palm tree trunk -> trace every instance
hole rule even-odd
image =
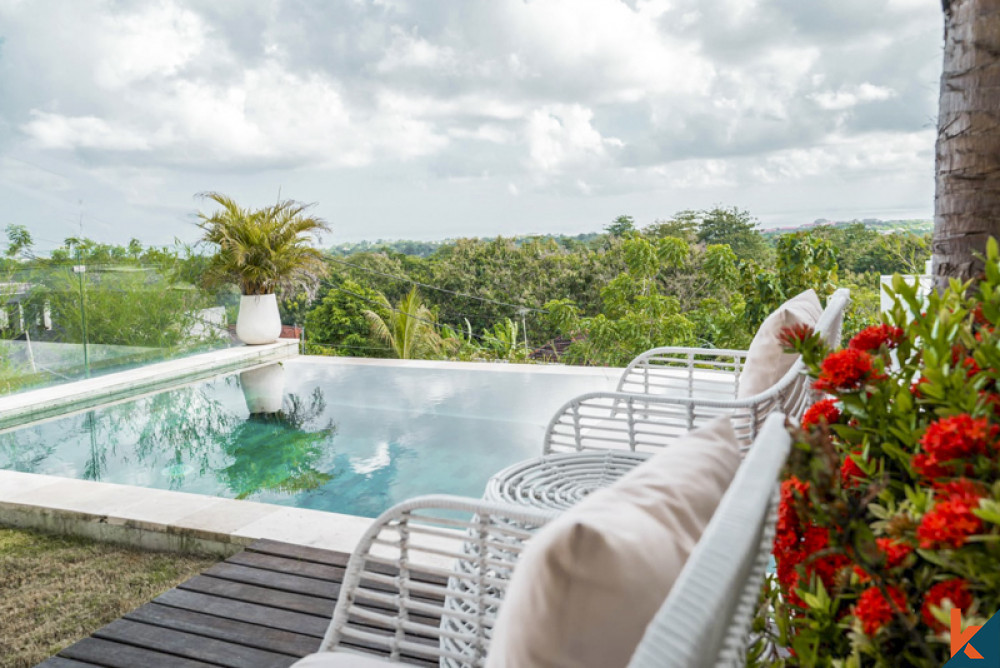
[[[1000,237],[1000,0],[942,0],[945,20],[943,69],[941,80],[936,157],[935,225],[933,247],[935,280],[940,288],[952,277],[965,281],[974,277],[983,269],[974,253],[985,253],[986,239],[991,236]]]

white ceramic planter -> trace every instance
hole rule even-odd
[[[243,343],[250,345],[257,345],[273,343],[277,341],[280,336],[282,327],[275,294],[267,295],[245,295],[241,296],[240,308],[236,325],[236,334]]]
[[[240,372],[240,382],[244,395],[248,410],[250,414],[275,413],[282,409],[284,392],[284,367],[280,363]]]

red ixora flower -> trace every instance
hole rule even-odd
[[[886,537],[876,539],[876,543],[878,547],[886,556],[886,567],[890,569],[900,566],[913,551],[913,547],[908,543],[898,540]]]
[[[805,430],[823,423],[829,424],[833,424],[837,422],[842,415],[837,405],[836,399],[824,399],[812,405],[805,413],[801,422],[801,427]]]
[[[988,454],[991,447],[995,449],[1000,429],[997,425],[990,425],[986,418],[973,418],[966,413],[937,420],[930,424],[920,440],[923,452],[914,456],[911,461],[913,468],[923,476],[934,479],[953,475],[957,472],[967,474],[971,473],[972,464],[970,460],[976,456]]]
[[[904,336],[904,329],[886,324],[872,325],[862,330],[850,340],[848,346],[854,349],[864,351],[878,351],[883,345],[890,349],[897,347]]]
[[[868,380],[876,380],[880,377],[875,370],[873,364],[873,358],[867,352],[851,348],[847,348],[832,353],[822,362],[820,376],[814,383],[814,388],[819,391],[829,392],[858,390]]]
[[[959,344],[952,347],[952,364],[955,366],[962,366],[966,368],[966,377],[971,378],[981,371],[981,369],[973,357],[969,355],[967,350]]]
[[[965,611],[972,605],[973,598],[968,589],[968,584],[964,579],[954,578],[934,584],[926,593],[921,610],[921,617],[928,626],[939,632],[946,630],[947,626],[938,621],[932,614],[931,606],[942,608],[945,600],[950,600],[954,608]]]
[[[905,613],[907,609],[907,601],[904,593],[896,587],[890,586],[886,588],[895,607],[888,601],[878,587],[873,586],[865,590],[858,599],[853,611],[854,616],[861,621],[864,633],[869,636],[874,636],[877,631],[892,620],[898,614],[896,609]]]
[[[796,345],[810,337],[814,334],[814,329],[808,324],[801,323],[785,327],[779,332],[778,340],[784,348],[794,349]]]
[[[979,533],[983,527],[982,520],[974,514],[984,494],[976,484],[966,478],[936,486],[936,493],[941,499],[923,517],[916,533],[922,548],[959,548],[964,544],[969,536]]]
[[[921,375],[921,376],[918,380],[911,384],[910,388],[910,392],[918,399],[923,398],[923,395],[920,389],[921,384],[929,382],[929,381],[925,376]]]
[[[890,570],[901,566],[908,556],[912,553],[914,548],[908,543],[898,540],[886,537],[876,538],[876,545],[885,558],[885,568]],[[854,566],[854,572],[858,575],[860,582],[869,582],[871,578],[868,573],[858,566]]]

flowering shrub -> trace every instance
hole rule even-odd
[[[898,276],[893,285],[895,304],[883,323],[858,332],[844,349],[831,352],[814,332],[799,330],[784,333],[788,346],[801,353],[821,398],[804,414],[783,482],[775,543],[776,577],[765,586],[766,602],[756,628],[781,651],[767,662],[799,666],[941,666],[950,658],[949,610],[961,608],[964,625],[983,624],[1000,609],[1000,331],[1000,255],[992,239],[988,246],[985,276],[978,284],[953,286],[922,301]],[[762,641],[748,654],[751,663],[764,661]]]

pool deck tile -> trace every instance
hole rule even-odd
[[[325,549],[350,552],[371,523],[372,519],[320,511],[294,508],[283,508],[233,531],[235,536],[251,539],[265,538],[276,541]]]
[[[117,527],[117,533],[108,534],[112,539],[138,545],[166,545],[168,536],[188,537],[197,545],[210,544],[234,550],[259,539],[275,540],[287,543],[350,552],[372,521],[367,518],[201,495],[10,471],[0,470],[0,523],[43,528],[52,526],[55,518],[58,530],[92,536],[97,529]]]
[[[247,525],[282,510],[281,506],[237,500],[213,498],[209,497],[209,503],[201,507],[197,511],[178,518],[171,523],[177,526],[198,531],[222,532],[230,534]]]

